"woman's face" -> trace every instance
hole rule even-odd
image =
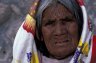
[[[75,52],[73,51],[75,51],[78,44],[78,25],[77,25],[75,17],[72,15],[70,11],[66,9],[63,5],[56,3],[58,4],[56,4],[45,9],[43,13],[42,22],[42,38],[45,43],[46,46],[50,54],[50,57],[58,59],[63,59],[71,55],[73,55],[71,54]]]

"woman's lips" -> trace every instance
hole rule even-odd
[[[64,45],[70,41],[68,40],[57,40],[55,43],[55,45],[60,46]]]
[[[69,38],[70,39],[68,36],[69,35],[58,35],[60,36],[55,36],[53,40],[54,41],[56,46],[63,46],[70,42]]]

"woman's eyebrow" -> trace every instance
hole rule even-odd
[[[48,19],[44,20],[43,24],[44,23],[55,22],[55,19]]]
[[[44,21],[49,21],[49,22],[57,20],[55,19],[49,19],[51,18],[47,19]]]
[[[72,19],[74,19],[74,16],[66,16],[66,17],[59,19],[61,20]]]

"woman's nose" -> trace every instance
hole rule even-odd
[[[61,35],[65,33],[65,26],[63,25],[62,27],[62,25],[58,23],[59,24],[56,24],[55,28],[54,32],[55,30],[55,35]]]

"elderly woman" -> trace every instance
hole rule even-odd
[[[86,13],[85,8],[82,1],[70,0],[35,0],[30,10],[30,11],[26,17],[25,21],[24,21],[19,30],[17,34],[14,42],[13,51],[13,59],[12,63],[95,63],[94,59],[92,59],[92,45],[90,37],[91,37],[91,32],[89,28],[88,30],[87,17]],[[91,27],[90,24],[89,26]],[[36,24],[36,28],[35,26]]]

